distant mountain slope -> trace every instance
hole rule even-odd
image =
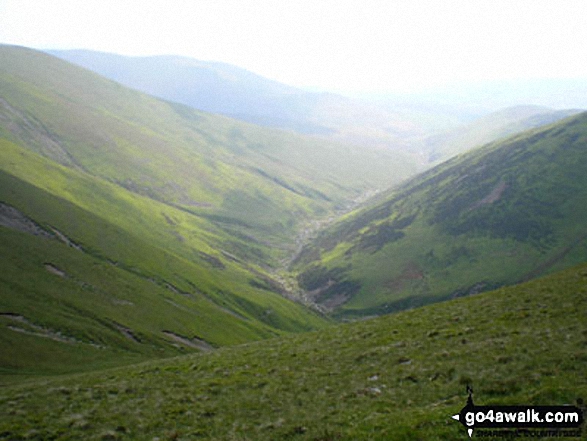
[[[587,298],[587,265],[583,265],[519,286],[319,331],[216,351],[88,374],[37,380],[29,383],[2,387],[0,405],[0,432],[5,439],[41,438],[120,439],[287,440],[468,440],[465,427],[452,419],[467,403],[467,385],[473,388],[475,405],[576,405],[579,398],[587,397],[587,376],[583,375],[587,356],[587,322],[584,315]],[[539,438],[530,429],[522,437]],[[473,438],[484,438],[477,427]]]
[[[60,51],[53,50],[46,52],[65,60],[84,67],[122,84],[167,100],[184,104],[204,111],[229,115],[240,115],[259,116],[286,115],[295,110],[292,103],[288,104],[284,97],[301,94],[303,91],[265,78],[240,68],[224,63],[203,61],[184,57],[170,56],[131,57],[85,50]]]
[[[361,100],[347,98],[337,94],[310,92],[273,81],[237,67],[223,63],[202,61],[184,57],[170,56],[130,57],[85,50],[52,50],[48,53],[91,70],[125,85],[164,99],[185,104],[194,108],[222,114],[264,126],[290,129],[300,133],[318,135],[332,140],[368,146],[377,146],[400,150],[409,149],[412,139],[420,139],[438,127],[437,119],[445,124],[446,116],[424,111],[406,112],[383,108]],[[414,160],[418,160],[419,156],[413,155]]]
[[[587,152],[587,112],[556,124],[531,131],[494,143],[453,159],[411,180],[394,191],[382,196],[369,207],[349,215],[323,233],[299,255],[295,267],[299,274],[299,282],[318,302],[344,316],[377,314],[480,291],[525,280],[587,259],[587,179],[585,156]]]
[[[424,149],[430,156],[431,163],[448,159],[453,156],[466,152],[474,148],[519,132],[555,122],[576,113],[580,113],[580,110],[555,110],[544,107],[534,106],[517,106],[500,110],[489,114],[477,119],[470,123],[450,131],[428,138],[424,143]]]

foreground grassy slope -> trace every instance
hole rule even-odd
[[[179,209],[131,192],[82,172],[69,169],[14,144],[0,140],[0,309],[0,374],[21,376],[76,371],[240,343],[324,326],[324,320],[303,306],[284,298],[279,287],[260,270],[210,246],[223,232]]]
[[[587,175],[585,171],[585,156],[587,152],[587,114],[583,113],[553,125],[527,132],[458,157],[411,180],[397,189],[383,196],[369,207],[349,215],[323,233],[299,255],[295,266],[301,286],[312,293],[318,302],[344,316],[377,314],[489,289],[525,280],[584,261],[587,257]]]
[[[587,301],[587,268],[586,264],[529,283],[370,320],[334,327],[315,333],[287,337],[203,354],[106,371],[25,383],[0,389],[0,439],[36,438],[41,439],[197,439],[254,440],[275,439],[334,440],[339,439],[434,440],[467,439],[463,426],[449,418],[462,408],[466,400],[466,384],[474,387],[476,404],[523,404],[546,405],[572,404],[587,393],[587,382],[584,372],[587,361],[587,323],[584,318]]]
[[[272,130],[201,112],[182,105],[163,101],[129,89],[86,70],[40,52],[18,47],[0,46],[0,135],[61,164],[101,178],[133,192],[168,204],[209,220],[229,233],[235,239],[223,243],[233,254],[253,260],[261,252],[270,254],[265,262],[291,244],[292,235],[309,219],[325,215],[343,207],[365,191],[390,186],[414,172],[414,164],[400,159],[388,151],[344,146],[279,130]]]

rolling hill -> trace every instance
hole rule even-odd
[[[329,222],[375,190],[396,184],[417,170],[411,156],[374,148],[359,148],[246,123],[140,93],[42,52],[0,45],[0,413],[0,439],[399,439],[406,440],[466,438],[463,427],[450,418],[465,405],[467,385],[473,385],[477,404],[569,404],[585,395],[587,268],[587,253],[587,187],[584,158],[587,141],[587,112],[489,144],[455,158],[378,195],[313,238],[314,229]],[[495,125],[495,133],[531,118],[549,122],[550,110],[518,109]],[[333,320],[377,315],[437,302],[417,309],[333,326]],[[284,283],[291,281],[281,262],[288,261],[301,291]],[[313,241],[297,252],[301,239]]]
[[[349,215],[322,233],[299,254],[293,267],[298,273],[298,282],[319,303],[339,317],[350,317],[378,314],[478,292],[522,281],[584,261],[587,257],[587,222],[585,158],[587,141],[587,112],[555,124],[530,131],[485,146],[467,154],[459,156],[414,178],[362,209]]]
[[[0,375],[11,377],[79,371],[208,349],[322,327],[328,323],[324,319],[300,304],[284,298],[287,293],[263,271],[210,244],[226,238],[226,234],[182,210],[134,193],[76,170],[72,170],[6,141],[0,141],[2,160],[0,168],[0,317]]]
[[[131,57],[85,50],[52,50],[47,52],[132,88],[167,100],[184,104],[193,108],[225,115],[264,126],[288,129],[303,134],[310,134],[338,142],[363,146],[367,148],[375,146],[404,153],[418,166],[418,171],[422,171],[431,163],[437,163],[481,145],[518,132],[553,122],[579,111],[569,110],[556,110],[539,106],[520,105],[495,111],[486,110],[470,111],[476,118],[466,117],[468,105],[419,104],[418,97],[399,97],[387,100],[349,98],[331,93],[310,92],[273,81],[232,65],[216,62],[209,62],[178,56]],[[532,102],[533,96],[516,95],[519,103]],[[512,86],[503,85],[504,92],[510,90]],[[494,88],[500,91],[500,84],[495,84]]]
[[[300,90],[265,78],[248,71],[226,63],[202,61],[185,57],[171,56],[131,57],[114,54],[83,50],[52,50],[47,53],[86,68],[126,86],[171,101],[187,105],[200,110],[231,116],[240,116],[245,119],[265,119],[266,123],[286,124],[292,116],[304,108],[297,109],[293,98],[304,93]],[[324,127],[315,127],[307,126],[303,130],[310,132],[328,130]]]
[[[468,384],[473,388],[476,405],[555,405],[574,404],[586,395],[587,331],[584,313],[587,300],[587,266],[583,265],[529,283],[373,319],[338,326],[316,332],[292,336],[199,354],[91,373],[36,380],[0,388],[0,439],[116,439],[311,440],[468,440],[464,427],[450,418],[466,405]],[[525,432],[519,435],[543,440],[535,433]]]
[[[131,57],[85,50],[49,50],[48,53],[91,70],[127,86],[164,99],[184,104],[197,109],[225,115],[264,126],[288,129],[303,134],[309,134],[336,141],[369,147],[376,146],[406,153],[418,164],[422,158],[410,148],[413,142],[453,123],[450,116],[429,110],[386,108],[361,99],[353,99],[333,93],[307,91],[273,81],[238,67],[223,63],[211,62],[176,56]]]
[[[364,192],[393,185],[414,172],[416,168],[409,158],[383,150],[344,146],[277,130],[269,130],[216,115],[206,114],[178,104],[162,101],[128,89],[68,63],[35,51],[4,46],[0,54],[2,105],[0,135],[57,162],[116,184],[130,191],[179,208],[206,219],[240,237],[228,251],[237,255],[240,249],[252,249],[244,254],[251,259],[263,247],[271,251],[287,245],[298,227],[309,219],[326,215],[342,208]]]
[[[244,123],[148,96],[41,52],[14,46],[0,46],[0,261],[0,363],[2,376],[38,375],[85,370],[196,351],[324,327],[330,321],[300,303],[273,277],[283,258],[294,252],[296,235],[311,222],[332,216],[369,191],[390,185],[413,171],[412,165],[387,152],[374,149],[359,149]]]

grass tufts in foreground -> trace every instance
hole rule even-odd
[[[587,264],[521,285],[437,304],[371,320],[341,325],[317,332],[275,339],[216,351],[99,372],[39,380],[0,389],[0,439],[125,439],[322,440],[353,439],[444,440],[467,439],[463,427],[449,418],[465,405],[467,383],[474,387],[476,404],[489,405],[527,404],[544,405],[574,404],[578,397],[587,398],[587,321]]]

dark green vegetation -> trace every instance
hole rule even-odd
[[[584,168],[587,142],[587,114],[583,113],[556,124],[524,133],[455,158],[409,181],[361,211],[351,214],[324,232],[298,256],[295,267],[299,272],[299,282],[320,303],[340,316],[374,315],[474,293],[522,281],[587,260],[587,176]]]
[[[518,286],[361,322],[334,327],[315,333],[297,335],[194,355],[94,373],[41,380],[0,389],[0,439],[105,439],[326,440],[464,440],[468,438],[462,425],[449,418],[466,404],[466,384],[472,384],[477,405],[537,405],[574,404],[576,399],[587,396],[587,320],[587,265],[583,265]]]
[[[0,328],[0,365],[4,376],[69,372],[228,345],[323,327],[329,321],[304,306],[286,299],[290,294],[273,278],[281,259],[294,252],[296,235],[311,220],[332,216],[366,191],[390,185],[414,170],[386,152],[347,147],[276,130],[266,129],[152,98],[46,54],[24,48],[0,46]]]

